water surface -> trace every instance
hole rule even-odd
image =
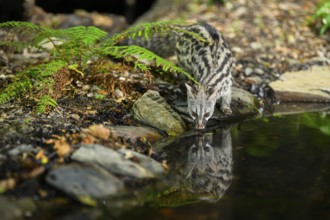
[[[120,219],[277,219],[330,219],[330,115],[323,113],[306,113],[304,114],[255,119],[207,132],[200,136],[189,135],[164,147],[164,156],[172,170],[166,179],[154,187],[141,202],[142,206],[136,207],[119,216]]]

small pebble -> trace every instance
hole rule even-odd
[[[250,76],[253,72],[252,68],[248,67],[244,70],[245,77],[246,76]]]
[[[116,100],[117,99],[124,97],[124,95],[122,91],[120,89],[116,88],[114,92],[114,96]]]
[[[253,70],[255,71],[254,72],[259,75],[263,75],[264,73],[264,71],[262,69],[258,68],[257,68]]]

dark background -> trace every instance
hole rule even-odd
[[[128,22],[131,23],[139,16],[149,9],[155,0],[36,0],[36,4],[44,9],[45,11],[55,13],[72,13],[76,9],[83,9],[90,12],[95,11],[106,13],[111,13],[125,16]],[[23,20],[24,18],[23,14],[24,14],[23,4],[24,0],[0,0],[0,22],[12,20]]]

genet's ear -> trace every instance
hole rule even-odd
[[[196,98],[193,92],[193,88],[189,85],[186,83],[185,83],[187,90],[187,96],[189,97]]]
[[[209,96],[208,100],[211,101],[216,101],[218,98],[218,93],[216,89],[214,92],[213,90],[213,93]]]

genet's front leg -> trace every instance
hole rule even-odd
[[[221,107],[220,109],[223,114],[227,115],[231,115],[232,113],[232,111],[230,107],[231,99],[231,90],[229,90],[226,94],[221,97],[222,101],[221,99]]]

